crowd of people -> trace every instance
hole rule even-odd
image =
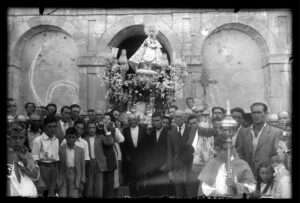
[[[242,108],[236,107],[231,110],[230,114],[238,124],[230,138],[232,143],[228,144],[228,136],[222,126],[222,121],[226,115],[225,109],[221,107],[212,107],[211,112],[206,109],[195,107],[193,98],[186,98],[186,110],[173,105],[164,110],[158,109],[151,114],[151,122],[144,123],[139,115],[133,111],[122,112],[118,109],[89,109],[87,114],[82,113],[81,108],[78,104],[61,107],[59,114],[55,103],[50,103],[46,107],[38,106],[31,102],[25,104],[25,115],[16,115],[17,108],[15,99],[8,98],[7,123],[7,164],[8,168],[7,195],[12,196],[92,198],[118,198],[122,197],[119,192],[121,186],[128,186],[129,192],[128,197],[136,198],[149,197],[153,198],[158,197],[191,198],[202,196],[226,197],[271,198],[291,198],[291,135],[290,114],[286,111],[275,114],[269,113],[267,105],[260,102],[253,103],[250,107],[250,113],[246,113]]]

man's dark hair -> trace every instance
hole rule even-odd
[[[77,131],[75,127],[70,127],[66,130],[65,137],[67,137],[69,135],[75,135],[77,138]]]
[[[192,120],[193,119],[197,119],[197,116],[195,115],[191,115],[188,117],[188,121]]]
[[[46,110],[48,110],[48,107],[52,106],[55,107],[54,115],[57,111],[57,107],[56,104],[52,103],[50,103],[46,106]]]
[[[65,109],[70,109],[71,111],[71,107],[69,106],[63,106],[61,109],[61,114],[64,110]]]
[[[27,102],[25,105],[25,109],[27,109],[28,105],[32,104],[34,107],[35,109],[36,107],[36,105],[32,102]]]
[[[216,106],[218,107],[213,107],[212,110],[212,114],[216,109],[220,109],[224,115],[225,113],[226,112],[224,108],[220,107]]]
[[[175,110],[178,110],[178,107],[176,105],[172,105],[168,107],[168,109],[173,108],[175,108]]]
[[[94,112],[94,109],[88,109],[87,113],[88,112]]]
[[[55,122],[56,124],[56,119],[54,115],[49,115],[45,117],[44,122],[44,126],[45,126],[49,123]]]
[[[158,117],[162,118],[163,116],[161,113],[156,111],[156,113],[155,111],[152,115],[152,118]]]
[[[114,122],[117,120],[113,115],[114,111],[118,111],[120,113],[119,109],[115,108],[111,110],[110,113],[111,120]],[[104,113],[104,115],[105,115],[105,114]]]
[[[251,109],[255,106],[259,106],[257,105],[262,106],[263,106],[263,110],[266,114],[268,112],[268,108],[267,105],[261,102],[256,102],[252,104],[250,108],[251,112],[253,110]]]
[[[242,108],[238,107],[234,107],[236,108],[231,109],[231,114],[234,112],[242,113],[241,114],[244,119],[245,113],[245,112]]]
[[[95,124],[95,126],[97,122],[96,119],[89,119],[87,122],[87,126],[90,124]]]
[[[77,104],[72,104],[70,107],[72,111],[72,108],[76,107],[77,108],[81,109],[81,107]]]
[[[188,100],[192,100],[194,104],[194,98],[192,97],[187,97],[186,99],[186,103]]]
[[[214,146],[216,147],[217,146],[221,148],[224,148],[224,144],[226,144],[227,136],[222,134],[221,134],[217,136],[216,136],[214,140]]]
[[[79,119],[74,122],[74,127],[78,124],[83,124],[84,126],[84,121],[81,119]]]
[[[105,116],[109,116],[112,120],[112,116],[111,112],[105,112],[104,114],[104,118]]]

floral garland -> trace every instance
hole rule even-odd
[[[143,75],[132,73],[126,73],[128,69],[128,65],[120,65],[114,62],[114,60],[108,60],[106,64],[104,79],[107,85],[107,95],[108,101],[116,106],[121,107],[126,107],[129,103],[134,104],[140,101],[145,102],[149,102],[151,98],[155,98],[155,104],[157,108],[164,108],[171,104],[173,104],[176,100],[174,96],[175,92],[183,88],[185,78],[187,74],[183,67],[177,66],[166,66],[161,68],[157,75]]]

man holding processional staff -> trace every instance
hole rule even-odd
[[[238,197],[242,197],[243,193],[249,194],[256,190],[255,179],[250,167],[247,162],[236,157],[232,153],[233,149],[231,137],[234,135],[234,131],[237,123],[234,121],[230,115],[230,111],[229,102],[227,102],[227,114],[226,118],[222,120],[223,134],[216,137],[214,141],[214,148],[217,156],[209,161],[205,166],[201,172],[198,178],[200,182],[198,195],[212,196],[231,197],[231,198]]]

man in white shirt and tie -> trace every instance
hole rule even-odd
[[[130,127],[124,128],[123,133],[125,138],[124,142],[120,144],[121,149],[123,149],[123,158],[124,166],[127,170],[124,178],[128,180],[129,186],[130,196],[137,197],[143,195],[143,186],[144,170],[147,154],[148,144],[146,128],[143,126],[137,124],[139,123],[138,116],[133,114],[134,115],[130,115],[129,120]]]
[[[58,138],[59,142],[60,145],[63,140],[65,135],[66,130],[70,127],[73,127],[71,120],[71,108],[68,106],[63,106],[61,109],[61,118],[57,123],[57,128],[55,136]]]

